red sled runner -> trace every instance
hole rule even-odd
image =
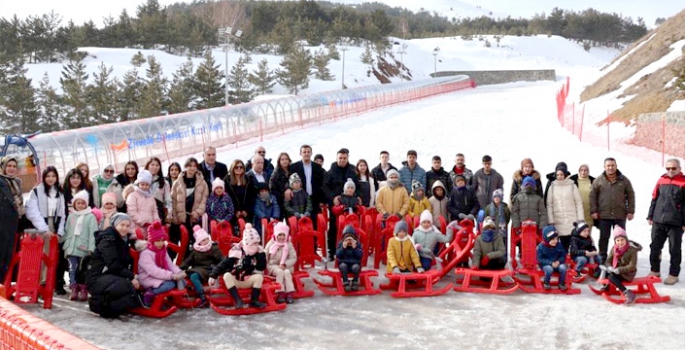
[[[638,287],[634,289],[630,288],[636,296],[635,303],[645,303],[650,304],[668,302],[671,300],[670,296],[660,296],[653,284],[662,282],[660,278],[653,276],[646,276],[648,277],[637,278],[632,281],[622,283],[627,287]],[[599,279],[598,283],[608,285],[606,291],[601,290],[590,284],[591,291],[598,295],[602,295],[606,299],[611,302],[617,304],[623,304],[625,301],[625,296],[612,284],[606,279]]]
[[[389,283],[380,285],[381,290],[395,290],[389,294],[395,298],[426,297],[442,295],[447,293],[452,287],[451,282],[439,289],[433,289],[434,285],[439,282],[441,277],[439,271],[435,270],[430,270],[423,273],[403,273],[397,274],[389,273],[385,275],[389,280]],[[412,280],[414,284],[407,283]]]
[[[208,298],[212,309],[216,312],[223,315],[233,316],[248,315],[279,311],[286,309],[287,304],[277,304],[275,297],[275,291],[280,288],[280,284],[268,282],[264,283],[261,288],[260,301],[266,304],[265,308],[248,307],[237,309],[233,308],[234,302],[223,282],[223,278],[219,278],[220,286],[216,288],[211,289]],[[238,292],[245,305],[249,305],[251,288],[241,288]]]

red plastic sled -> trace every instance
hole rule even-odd
[[[441,276],[437,270],[430,270],[423,273],[403,273],[397,274],[389,273],[385,275],[389,280],[389,283],[380,285],[381,290],[395,290],[389,294],[395,298],[426,297],[442,295],[447,293],[452,287],[451,282],[439,289],[433,289],[434,285],[440,281]],[[407,281],[415,281],[415,284],[408,284]]]
[[[635,303],[658,303],[669,302],[672,298],[669,296],[660,296],[653,284],[662,282],[660,278],[653,276],[646,276],[648,277],[637,278],[630,282],[623,282],[626,287],[638,287],[634,289],[631,289],[636,296]],[[591,284],[590,287],[591,291],[598,295],[602,295],[606,299],[611,302],[617,304],[622,304],[626,301],[624,295],[612,284],[606,279],[597,281],[601,284],[608,284],[609,287],[607,291],[601,291]]]
[[[457,267],[458,264],[463,263],[467,263],[474,245],[476,236],[473,232],[473,222],[469,220],[464,220],[459,224],[463,227],[453,235],[453,239],[449,246],[439,253],[439,258],[443,260],[442,264],[442,268],[439,272],[441,278]]]
[[[241,237],[234,236],[232,226],[229,221],[224,221],[220,223],[215,222],[217,221],[212,220],[210,224],[212,236],[212,240],[218,243],[220,249],[223,255],[226,256],[231,248],[234,244],[240,243]]]
[[[319,275],[331,278],[333,280],[329,283],[320,281],[316,279],[313,279],[321,291],[328,295],[341,296],[350,296],[373,295],[382,293],[381,289],[374,289],[371,277],[379,276],[377,270],[362,270],[360,273],[360,290],[347,292],[344,289],[340,272],[336,270],[325,270],[323,271],[318,271]],[[350,278],[353,274],[349,274]]]
[[[212,309],[219,314],[233,316],[257,314],[285,310],[288,304],[278,304],[275,299],[275,291],[281,287],[275,283],[264,283],[261,288],[260,301],[266,303],[266,307],[261,309],[252,307],[237,309],[233,308],[234,302],[223,282],[223,278],[219,278],[221,284],[220,287],[212,289],[208,298]],[[250,300],[251,288],[238,289],[239,294],[245,304],[248,305]],[[217,296],[214,294],[222,294],[222,296]],[[230,306],[230,308],[225,307]]]
[[[8,267],[4,282],[5,294],[8,298],[13,296],[15,303],[38,303],[39,295],[43,300],[43,308],[48,309],[52,307],[53,294],[55,286],[56,273],[58,253],[58,239],[56,235],[52,237],[49,244],[49,255],[43,254],[44,242],[42,234],[26,232],[20,240],[20,250],[13,257]],[[42,264],[47,266],[46,280],[44,285],[40,284],[40,279]],[[12,282],[15,269],[18,265],[16,283]]]
[[[457,282],[454,290],[458,292],[483,293],[486,294],[510,294],[516,291],[520,286],[516,283],[507,283],[501,279],[507,276],[512,277],[513,273],[509,270],[505,269],[501,270],[475,270],[468,268],[456,268],[455,273],[457,276]],[[478,276],[478,280],[472,279]]]

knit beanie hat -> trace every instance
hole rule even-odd
[[[532,177],[528,176],[524,178],[522,182],[522,187],[526,187],[526,186],[530,187],[534,189],[536,188],[536,183],[534,179]]]
[[[589,227],[587,223],[585,221],[581,220],[573,223],[576,233],[579,234]],[[614,232],[616,232],[615,230]]]
[[[423,186],[419,181],[415,180],[413,180],[411,185],[412,193],[414,193],[418,190],[423,190]]]
[[[137,178],[135,182],[136,185],[142,183],[152,184],[152,174],[147,170],[142,170],[137,176]]]
[[[405,220],[401,220],[395,224],[393,233],[394,233],[395,237],[400,231],[404,231],[408,233],[408,226]]]
[[[261,240],[259,232],[249,223],[247,223],[243,232],[243,237],[242,241],[243,245],[249,245],[258,244]]]
[[[498,189],[493,192],[492,199],[497,198],[499,198],[501,201],[503,198],[503,191],[500,189]]]
[[[352,179],[350,178],[348,178],[344,185],[344,190],[348,190],[346,189],[351,188],[354,190],[356,190],[356,187]]]
[[[546,226],[543,230],[543,239],[547,242],[551,241],[553,239],[558,237],[559,235],[557,230],[554,226],[548,225],[550,226]]]
[[[280,234],[285,234],[286,236],[286,241],[287,239],[289,234],[289,230],[290,230],[289,226],[284,223],[280,222],[276,224],[274,228],[274,232],[273,236],[276,237]]]
[[[83,190],[81,190],[73,197],[71,202],[73,207],[73,204],[78,200],[83,200],[88,206],[89,199],[89,195],[87,191]]]
[[[225,189],[225,184],[223,180],[217,177],[212,183],[212,192],[214,192],[218,187]]]
[[[423,221],[428,221],[432,223],[433,219],[432,214],[429,210],[425,210],[421,213],[420,218],[420,223],[425,222]]]
[[[488,217],[485,218],[483,222],[482,229],[484,230],[489,228],[490,229],[496,229],[496,227],[495,223],[492,219],[492,218],[488,216]]]
[[[132,222],[131,218],[126,214],[124,213],[116,213],[110,218],[110,222],[112,227],[116,227],[119,223],[123,221],[127,221]]]
[[[387,173],[386,175],[389,180],[390,176],[395,175],[399,177],[399,173],[398,171],[394,169],[390,169]]]
[[[462,175],[456,175],[454,179],[454,184],[457,185],[455,184],[459,181],[464,181],[466,184],[466,178]]]
[[[194,237],[196,242],[202,242],[204,239],[209,238],[211,239],[210,235],[200,226],[196,224],[193,228],[194,233],[193,234]],[[148,236],[150,236],[150,232],[148,229]]]
[[[626,230],[621,227],[617,225],[613,228],[614,242],[617,238],[622,237],[628,240]]]
[[[297,182],[302,183],[301,179],[298,173],[294,173],[290,175],[289,179],[289,183],[292,188],[293,184]]]
[[[114,193],[110,192],[107,192],[102,195],[102,206],[104,207],[105,204],[110,203],[111,203],[116,206],[116,196]]]
[[[342,239],[343,241],[348,238],[353,238],[351,239],[357,240],[357,235],[355,230],[353,226],[351,225],[346,225],[343,230],[343,234]]]
[[[148,227],[147,233],[149,242],[154,242],[162,240],[167,240],[168,238],[163,226],[162,225],[160,221],[156,220]]]
[[[566,163],[564,162],[559,162],[556,166],[555,168],[555,172],[561,170],[562,170],[567,176],[571,174],[568,171],[568,167]]]

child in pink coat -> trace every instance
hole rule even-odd
[[[293,294],[295,290],[292,273],[297,260],[297,255],[294,247],[289,238],[289,226],[283,223],[277,223],[274,228],[274,233],[271,239],[265,248],[267,256],[267,269],[270,275],[276,277],[276,282],[282,286],[277,292],[277,302],[293,304]]]
[[[131,230],[135,232],[136,228],[142,228],[144,237],[147,237],[147,228],[152,222],[160,220],[157,207],[156,201],[150,189],[152,181],[152,176],[149,171],[143,170],[138,175],[133,191],[131,191],[126,198],[126,202],[127,214],[131,217],[132,221]]]
[[[166,244],[167,236],[160,221],[156,220],[148,229],[148,236],[147,247],[140,254],[138,265],[138,278],[142,289],[145,290],[143,299],[145,305],[149,306],[156,295],[169,291],[178,286],[179,289],[184,289],[184,279],[187,275],[180,268],[173,263],[167,252]],[[145,241],[136,242],[136,249],[144,248]]]

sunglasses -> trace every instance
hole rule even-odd
[[[108,169],[104,170],[104,173],[114,173],[114,170],[111,170]]]
[[[262,152],[257,152],[258,154],[263,155],[267,152],[264,151]]]
[[[665,169],[668,171],[674,171],[678,169],[677,167],[666,167]]]
[[[238,165],[239,166],[235,166],[235,169],[244,169],[244,166]]]

